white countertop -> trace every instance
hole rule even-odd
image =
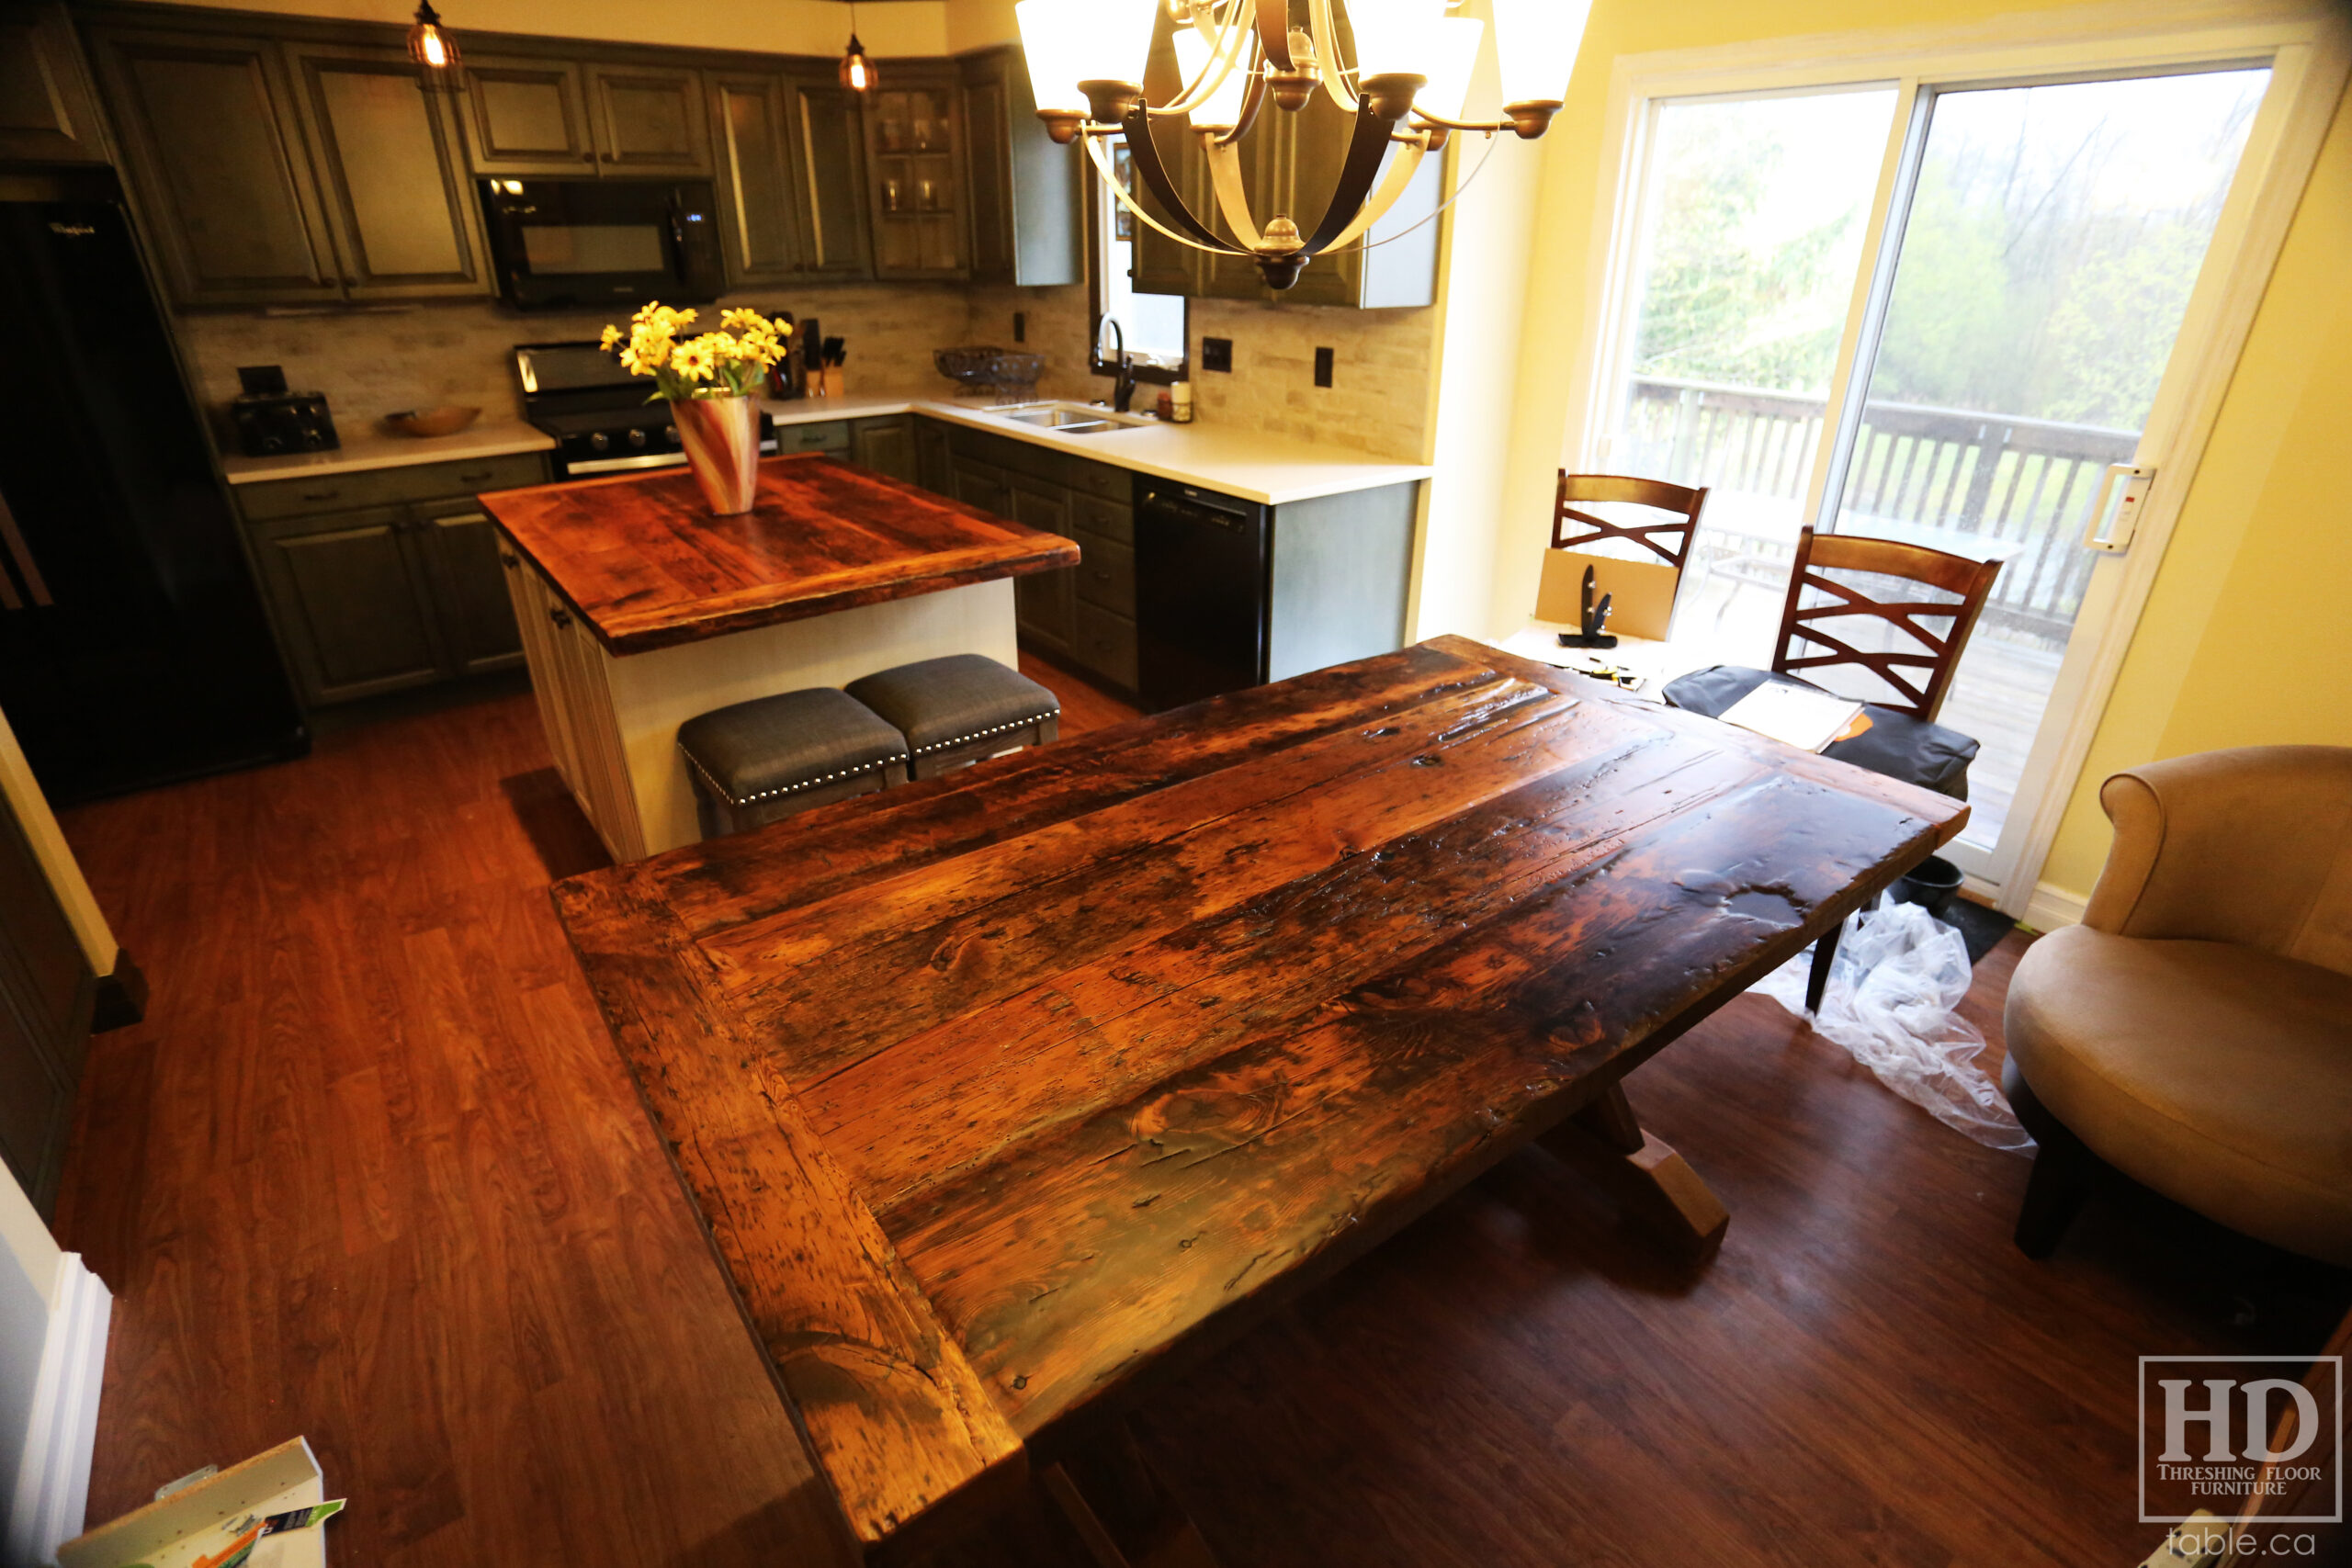
[[[372,427],[344,433],[344,445],[334,450],[258,457],[237,455],[225,456],[222,466],[229,482],[233,485],[293,478],[311,479],[368,470],[553,450],[557,441],[515,417],[483,417],[468,429],[445,437],[421,438],[390,434]]]
[[[1264,434],[1232,426],[1199,423],[1184,425],[1158,423],[1081,436],[1059,434],[989,413],[986,405],[917,395],[897,397],[874,395],[767,401],[764,405],[779,423],[804,423],[911,412],[1250,501],[1273,505],[1412,482],[1429,478],[1430,468]]]

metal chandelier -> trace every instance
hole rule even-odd
[[[1486,28],[1480,19],[1449,15],[1450,0],[1168,0],[1183,86],[1167,104],[1149,104],[1143,84],[1161,0],[1020,0],[1015,8],[1039,117],[1059,144],[1080,141],[1113,195],[1140,220],[1180,244],[1252,260],[1271,288],[1290,288],[1310,259],[1358,242],[1403,196],[1426,153],[1441,150],[1453,131],[1512,132],[1528,141],[1543,135],[1564,100],[1590,0],[1492,0],[1506,118],[1488,124],[1461,118]],[[1268,99],[1284,112],[1303,109],[1319,86],[1355,118],[1348,152],[1329,206],[1310,232],[1286,213],[1259,225],[1249,209],[1238,144],[1250,132]],[[1182,200],[1152,138],[1151,120],[1183,116],[1204,150],[1217,206],[1235,239],[1225,238]],[[1104,144],[1124,136],[1136,177],[1168,216],[1164,222],[1139,204],[1114,171]],[[1340,18],[1353,39],[1353,60],[1342,60]]]

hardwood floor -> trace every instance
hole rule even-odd
[[[117,1293],[89,1517],[112,1517],[173,1477],[305,1433],[349,1511],[330,1529],[337,1562],[374,1564],[822,1564],[838,1561],[822,1495],[590,1000],[548,903],[546,886],[602,858],[554,779],[528,697],[507,694],[335,731],[309,760],[76,809],[64,824],[103,904],[154,984],[148,1021],[94,1041],[57,1227]],[[1150,1456],[1227,1564],[2136,1563],[2159,1533],[2131,1522],[2134,1357],[2143,1353],[2312,1348],[2342,1309],[2340,1277],[2176,1268],[2213,1237],[2156,1204],[2097,1204],[2051,1264],[2029,1263],[2007,1242],[2027,1162],[1971,1145],[1905,1105],[1768,1001],[1742,998],[1631,1080],[1645,1122],[1690,1157],[1734,1213],[1713,1267],[1685,1275],[1619,1233],[1609,1204],[1539,1151],[1524,1153],[1203,1369],[1164,1381],[1136,1422]],[[2012,936],[1980,969],[1969,1011],[1996,1040],[2001,993],[2023,939]],[[1071,735],[1128,711],[1045,665]]]

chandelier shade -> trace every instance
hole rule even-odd
[[[1474,123],[1463,118],[1487,31],[1481,19],[1449,16],[1449,0],[1164,0],[1181,86],[1156,103],[1144,86],[1163,0],[1019,0],[1016,9],[1038,115],[1058,143],[1080,142],[1112,196],[1141,223],[1184,246],[1251,260],[1270,288],[1287,289],[1314,258],[1362,241],[1411,185],[1423,159],[1458,131],[1541,137],[1564,100],[1590,0],[1493,0],[1505,118]],[[1238,144],[1252,135],[1266,103],[1286,111],[1301,110],[1319,89],[1351,118],[1348,146],[1329,201],[1319,211],[1281,212],[1262,221],[1251,211]],[[1223,231],[1185,201],[1153,135],[1153,122],[1181,119],[1201,148]],[[1136,186],[1151,198],[1147,209],[1116,174],[1104,145],[1124,139]]]

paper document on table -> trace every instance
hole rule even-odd
[[[1767,681],[1720,715],[1723,720],[1806,751],[1819,752],[1831,743],[1869,726],[1861,704],[1824,693]]]

